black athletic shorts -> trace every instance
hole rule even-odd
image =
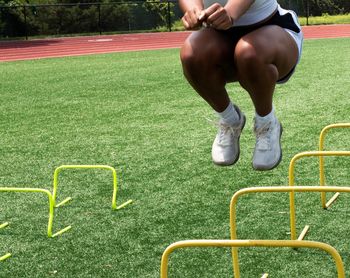
[[[247,34],[264,26],[275,25],[279,26],[289,33],[295,42],[298,48],[299,54],[298,63],[300,59],[302,48],[303,36],[302,31],[295,14],[293,11],[286,10],[278,6],[276,12],[269,18],[266,21],[252,25],[246,26],[235,26],[227,30],[223,31],[227,35],[235,39],[232,41],[236,44],[238,40]],[[295,70],[295,66],[286,76],[277,81],[277,83],[283,83],[287,82]]]

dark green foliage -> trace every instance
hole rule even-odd
[[[167,2],[158,0],[159,1],[150,0],[146,0],[143,5],[143,6],[147,11],[152,12],[156,14],[156,21],[157,27],[165,26],[164,25],[164,23],[168,22],[169,19],[173,18],[174,14],[173,9],[174,11],[174,3]]]
[[[319,16],[323,14],[337,15],[338,14],[345,14],[350,12],[350,5],[349,1],[345,0],[279,0],[280,5],[286,8],[295,10],[300,16],[307,16],[305,15],[314,16]]]
[[[181,18],[182,14],[179,8],[178,2],[169,2],[156,0],[138,1],[131,2],[123,1],[114,2],[104,1],[89,4],[88,1],[81,1],[77,2],[69,0],[58,1],[52,0],[44,2],[18,0],[14,1],[0,0],[0,37],[17,37],[26,36],[74,34],[108,32],[132,32],[148,30],[170,30],[172,24]],[[346,14],[350,12],[350,2],[346,0],[280,0],[279,2],[283,7],[295,10],[299,16],[318,16],[324,14]]]

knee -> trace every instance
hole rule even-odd
[[[220,60],[222,55],[222,49],[217,45],[215,41],[211,41],[206,34],[192,34],[185,42],[181,49],[180,54],[180,58],[184,69],[190,69],[203,70],[207,68],[210,68],[215,65],[220,64]]]
[[[237,71],[238,78],[241,83],[241,85],[246,82],[256,82],[262,78],[267,82],[276,82],[279,74],[278,70],[273,61],[268,53],[265,48],[258,44],[252,44],[247,41],[241,40],[237,45],[235,51],[235,63]]]
[[[259,56],[258,52],[255,46],[245,41],[239,41],[235,49],[235,53],[234,58],[236,66],[239,71],[250,72],[254,71],[262,61],[261,56]]]
[[[185,68],[189,67],[196,64],[196,60],[200,60],[200,58],[197,52],[195,51],[194,50],[192,44],[187,39],[181,48],[180,53],[180,59],[183,66]]]

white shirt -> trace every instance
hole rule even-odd
[[[278,5],[277,0],[255,0],[253,3],[246,12],[246,13],[242,15],[239,19],[234,22],[234,26],[240,26],[251,25],[259,22],[262,21],[268,17],[277,9]],[[206,8],[210,6],[215,3],[218,3],[224,7],[227,2],[227,0],[203,0],[204,7]]]

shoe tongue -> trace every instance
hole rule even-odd
[[[267,125],[270,121],[269,119],[257,119],[256,117],[255,122],[255,127],[257,128],[261,128]]]
[[[268,124],[274,120],[274,116],[273,114],[271,115],[270,113],[270,115],[263,117],[255,117],[255,126],[258,128],[262,127]]]
[[[226,121],[225,121],[222,119],[220,119],[219,124],[223,126],[228,127],[232,125]]]

